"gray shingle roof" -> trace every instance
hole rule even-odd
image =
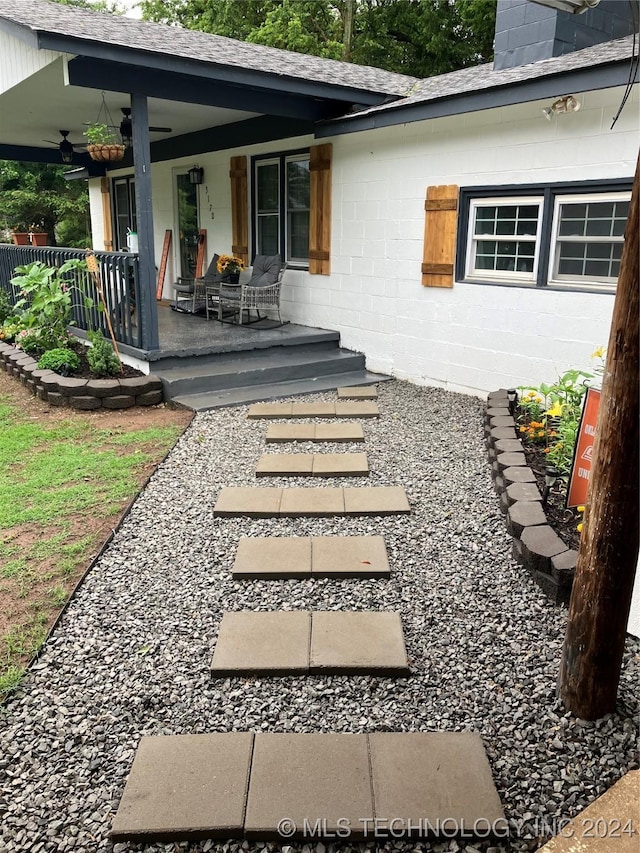
[[[140,21],[89,10],[65,6],[46,0],[1,0],[0,17],[38,32],[49,33],[84,41],[87,45],[86,55],[91,55],[91,44],[109,45],[229,67],[259,72],[284,78],[299,79],[323,84],[340,86],[397,96],[406,94],[417,81],[415,78],[370,67],[316,57],[239,41],[228,38],[166,25]]]
[[[338,120],[343,121],[375,113],[385,112],[467,93],[476,93],[485,90],[507,87],[516,84],[573,71],[598,67],[609,63],[622,62],[631,58],[633,50],[633,35],[621,39],[596,45],[563,56],[542,60],[531,64],[495,71],[492,64],[472,67],[420,80],[414,85],[407,96],[389,103],[359,111]]]

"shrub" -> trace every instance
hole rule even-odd
[[[24,326],[20,318],[13,316],[5,320],[3,324],[0,328],[0,340],[1,340],[7,343],[12,343],[19,332],[23,330]]]
[[[113,376],[121,373],[121,363],[114,351],[111,343],[104,338],[101,331],[98,331],[87,334],[92,345],[87,352],[87,359],[92,372],[98,376]]]
[[[66,348],[58,348],[49,350],[43,354],[38,363],[38,368],[52,370],[66,377],[80,368],[80,362],[77,354],[71,350]]]
[[[6,291],[0,288],[0,324],[2,324],[13,315],[13,307],[10,299]]]

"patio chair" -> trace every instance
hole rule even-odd
[[[251,277],[248,283],[241,284],[233,288],[223,284],[220,291],[218,319],[222,321],[225,308],[232,310],[239,314],[239,323],[243,324],[243,313],[247,311],[247,324],[261,320],[260,312],[274,309],[277,313],[279,325],[283,325],[280,310],[280,298],[281,286],[284,274],[287,268],[287,264],[283,265],[280,255],[269,256],[257,255],[253,264]],[[256,320],[249,320],[251,310],[255,310],[257,314]]]
[[[213,256],[208,268],[204,275],[198,278],[178,277],[177,282],[173,285],[174,293],[174,303],[172,307],[176,310],[194,314],[196,311],[196,303],[207,299],[207,293],[209,289],[219,288],[220,284],[224,279],[224,274],[218,272],[217,267],[219,256],[216,252]],[[191,310],[180,307],[179,302],[179,296],[186,297],[191,297]]]

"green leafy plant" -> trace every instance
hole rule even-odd
[[[7,343],[12,343],[19,332],[24,329],[24,325],[19,317],[9,317],[0,328],[0,340],[1,340]]]
[[[7,292],[0,288],[0,324],[3,324],[7,319],[13,315],[13,306]]]
[[[105,339],[101,331],[98,331],[87,334],[92,345],[87,352],[87,359],[92,372],[101,377],[108,376],[115,376],[121,372],[121,364],[113,349],[112,345],[109,341]]]
[[[95,123],[89,125],[83,134],[87,139],[89,144],[96,145],[105,145],[120,144],[120,140],[112,127],[102,123]]]
[[[49,350],[42,355],[38,362],[38,368],[52,370],[62,375],[66,376],[78,370],[80,366],[80,362],[76,353],[72,350],[65,348],[57,348]]]

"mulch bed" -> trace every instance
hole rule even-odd
[[[131,378],[145,375],[142,372],[128,365],[124,364],[122,373],[118,373],[113,377],[97,377],[91,370],[87,357],[87,348],[81,344],[76,344],[73,348],[77,355],[80,361],[80,368],[73,373],[73,377],[83,379],[110,378]]]

